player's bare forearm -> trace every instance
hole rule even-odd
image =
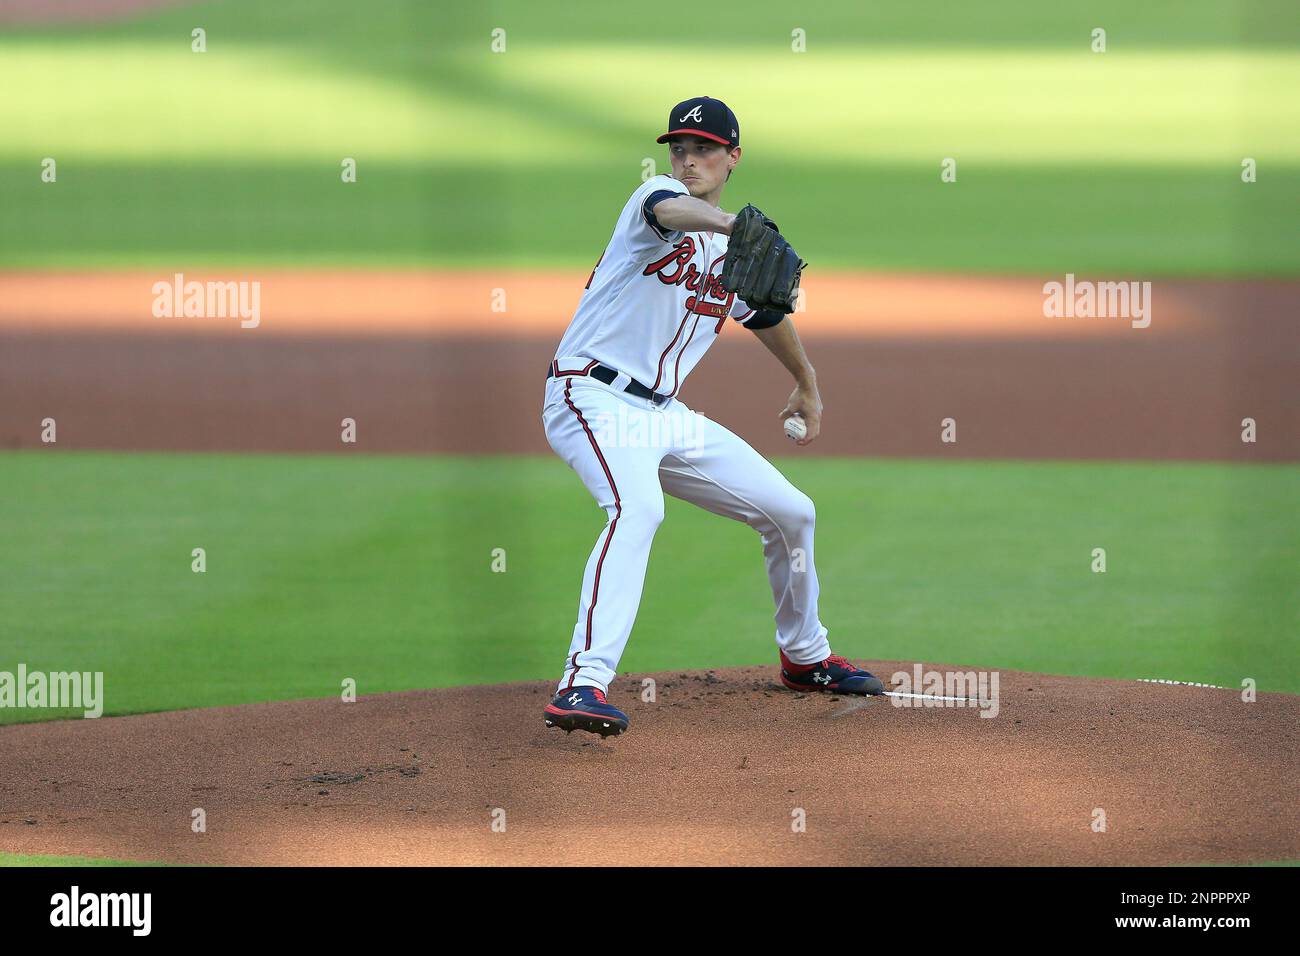
[[[797,443],[806,446],[819,436],[822,407],[815,371],[805,352],[792,320],[788,317],[773,327],[752,330],[768,350],[772,352],[795,379],[796,385],[786,406],[778,416],[782,420],[796,414],[802,415],[807,427],[807,435]]]
[[[730,234],[731,228],[736,217],[696,197],[682,195],[663,200],[654,205],[653,213],[660,225],[669,230],[679,230],[688,232],[701,231]]]
[[[768,350],[772,352],[795,379],[796,383],[816,391],[816,373],[806,354],[791,318],[787,317],[772,327],[752,330]]]

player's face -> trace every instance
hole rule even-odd
[[[726,180],[728,172],[734,167],[740,156],[740,147],[730,148],[722,144],[696,136],[684,135],[669,140],[669,151],[674,178],[682,182],[693,196],[700,198],[716,198]]]

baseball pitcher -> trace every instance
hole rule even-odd
[[[741,157],[738,119],[721,100],[697,96],[674,107],[658,143],[668,143],[672,174],[654,176],[637,188],[625,204],[547,372],[542,420],[551,448],[573,469],[607,515],[583,574],[578,614],[557,693],[545,710],[546,725],[608,736],[628,729],[628,717],[605,699],[637,614],[652,540],[664,516],[664,492],[752,527],[760,535],[774,603],[782,684],[795,690],[859,694],[883,694],[882,681],[831,651],[826,630],[818,616],[818,579],[814,563],[814,504],[773,466],[730,430],[690,409],[677,398],[681,386],[730,319],[752,331],[789,371],[796,385],[780,415],[790,436],[803,446],[818,438],[822,406],[815,374],[790,320],[804,263],[769,219],[751,205],[732,215],[718,208],[724,186]]]

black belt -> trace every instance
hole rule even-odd
[[[667,402],[672,396],[656,393],[636,380],[630,380],[624,391],[636,397],[649,400],[658,405]],[[619,374],[616,370],[596,363],[588,372],[572,372],[566,374],[575,375],[589,375],[608,385],[612,384]],[[548,368],[548,379],[555,376],[557,370],[554,361]]]

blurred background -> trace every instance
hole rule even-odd
[[[642,158],[666,159],[653,139],[672,104],[700,90],[727,100],[741,118],[746,157],[726,197],[763,199],[819,268],[1025,273],[1064,271],[1203,276],[1293,275],[1298,256],[1285,198],[1295,198],[1300,141],[1295,102],[1297,26],[1285,2],[1095,2],[1057,6],[1008,0],[985,3],[714,3],[679,18],[630,4],[600,2],[463,4],[385,0],[363,5],[337,0],[106,3],[6,1],[4,137],[5,259],[11,266],[390,265],[580,268],[595,260],[620,199],[640,177]],[[67,169],[57,190],[41,190],[30,163],[54,155]],[[1259,189],[1242,190],[1238,164],[1248,155],[1260,161]],[[943,157],[959,160],[959,189],[936,189]],[[340,158],[359,160],[357,189],[338,189]],[[18,11],[45,12],[54,24],[17,24]],[[207,32],[207,54],[191,53],[191,30]],[[1106,29],[1106,53],[1091,51],[1095,28]],[[792,52],[794,30],[804,31],[806,53]]]
[[[722,205],[763,207],[810,262],[798,328],[819,371],[827,412],[823,439],[795,455],[775,419],[792,385],[774,360],[743,329],[727,328],[681,398],[746,437],[819,503],[823,614],[840,653],[1108,676],[1165,677],[1300,691],[1296,492],[1300,442],[1297,203],[1300,198],[1300,25],[1286,2],[1035,3],[717,3],[682,12],[614,2],[201,2],[0,0],[0,600],[0,665],[106,670],[110,713],[331,694],[351,675],[362,692],[555,677],[568,642],[584,558],[605,520],[541,433],[542,372],[629,193],[668,158],[654,141],[672,104],[699,93],[724,99],[740,117],[744,155]],[[753,532],[670,502],[625,666],[637,670],[765,662],[772,658],[770,598]],[[1044,316],[1043,283],[1078,279],[1152,282],[1152,323]],[[260,283],[261,323],[154,315],[154,284],[184,279]],[[1105,575],[1090,570],[1096,547],[1110,555]],[[939,440],[943,419],[956,421],[956,443]],[[207,571],[190,570],[195,547],[206,549]],[[508,572],[490,570],[495,548],[505,549]]]

